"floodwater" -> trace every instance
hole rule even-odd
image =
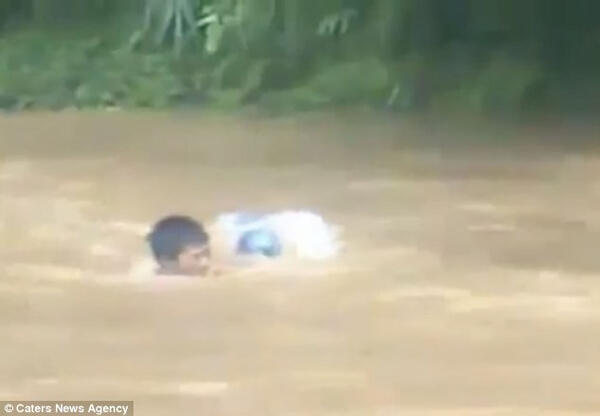
[[[593,135],[582,130],[491,128],[481,132],[421,121],[390,120],[367,115],[307,115],[302,118],[271,120],[239,117],[139,114],[18,114],[0,119],[0,399],[53,400],[135,400],[137,415],[474,415],[600,415],[600,159],[590,146],[576,150],[541,144],[516,145],[533,138]],[[311,208],[344,228],[345,252],[335,261],[311,264],[289,263],[211,279],[167,283],[134,277],[135,264],[147,255],[142,236],[149,224],[164,213],[183,212],[208,221],[223,210]],[[494,143],[486,146],[455,138],[461,135]]]

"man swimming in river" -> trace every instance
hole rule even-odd
[[[173,215],[162,219],[156,223],[151,232],[147,237],[154,258],[158,265],[157,274],[206,275],[210,268],[210,253],[209,236],[202,225],[190,217]]]
[[[228,213],[220,215],[215,223],[215,233],[222,239],[225,250],[235,257],[255,258],[273,258],[288,254],[303,259],[322,259],[334,256],[339,251],[339,244],[336,239],[336,231],[322,220],[321,216],[305,211],[285,211],[271,214]],[[155,260],[158,264],[157,273],[194,276],[206,276],[211,270],[211,243],[209,235],[202,224],[187,216],[173,215],[164,218],[156,223],[147,238]]]

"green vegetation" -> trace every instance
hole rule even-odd
[[[315,1],[285,0],[0,0],[0,108],[11,110],[35,108],[76,108],[207,106],[227,109],[253,105],[277,112],[305,110],[335,106],[367,105],[398,111],[443,110],[499,114],[513,114],[550,109],[567,110],[595,109],[600,102],[600,24],[600,2],[593,0],[326,0]]]

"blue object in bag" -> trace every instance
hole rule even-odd
[[[240,254],[261,254],[268,257],[275,257],[280,255],[282,251],[281,244],[276,234],[270,230],[262,228],[248,230],[242,234],[238,242],[237,251]]]

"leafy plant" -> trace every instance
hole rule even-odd
[[[184,89],[182,80],[175,75],[173,59],[168,54],[160,53],[136,53],[125,48],[115,49],[109,45],[100,45],[97,39],[76,39],[54,38],[55,49],[44,48],[48,41],[48,35],[42,32],[31,32],[0,39],[0,106],[12,108],[22,108],[26,107],[58,109],[69,106],[83,108],[124,107],[164,107],[173,103]]]
[[[358,12],[353,9],[346,8],[332,14],[325,16],[320,22],[317,29],[317,34],[320,36],[325,36],[344,35],[348,31],[351,21],[358,16]]]
[[[175,52],[178,57],[181,56],[186,38],[196,35],[197,21],[195,14],[194,0],[145,0],[144,19],[144,26],[141,34],[146,35],[152,31],[154,32],[154,40],[157,45],[163,45],[168,38],[172,39]],[[139,39],[140,34],[136,33],[134,36]]]
[[[228,29],[233,28],[239,31],[241,19],[241,7],[239,2],[232,12],[221,10],[214,6],[210,5],[203,7],[202,12],[202,16],[197,23],[197,27],[203,30],[206,36],[204,46],[207,53],[211,55],[220,50],[221,42],[224,34]],[[240,32],[240,40],[245,44],[243,37]]]
[[[223,45],[222,41],[226,33],[232,33],[242,51],[247,52],[263,39],[269,29],[275,15],[277,0],[218,0],[202,8],[201,17],[198,21],[197,26],[202,29],[205,34],[205,51],[209,54],[214,54],[221,50]]]

